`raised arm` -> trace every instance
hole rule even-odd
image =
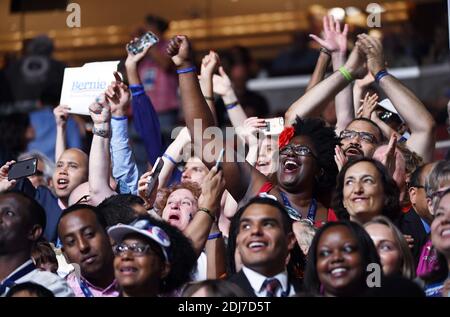
[[[180,88],[183,111],[185,115],[186,123],[196,147],[205,149],[210,149],[214,142],[215,153],[210,153],[209,157],[198,153],[197,154],[210,169],[214,163],[214,158],[218,155],[221,148],[225,148],[225,155],[223,164],[223,168],[227,189],[238,202],[247,192],[254,193],[267,179],[254,168],[244,161],[243,155],[235,152],[233,148],[227,147],[223,139],[217,137],[212,140],[203,137],[206,129],[214,126],[214,119],[205,100],[202,95],[196,75],[193,71],[193,63],[190,57],[190,45],[186,36],[176,36],[171,41],[168,47],[168,51],[179,71],[179,76]],[[252,186],[249,192],[250,183]]]
[[[168,186],[168,183],[177,164],[182,161],[183,155],[183,149],[191,142],[191,138],[188,130],[185,126],[179,133],[175,140],[169,145],[165,152],[163,156],[164,166],[159,176],[159,189],[164,188]]]
[[[367,87],[373,83],[375,79],[374,78],[372,74],[368,71],[365,77],[361,79],[355,81],[355,83],[353,87],[353,100],[354,112],[356,116],[361,104],[361,100],[364,98]]]
[[[201,72],[199,78],[201,89],[207,103],[213,115],[216,126],[217,124],[217,116],[214,102],[213,81],[213,76],[217,69],[220,62],[218,54],[212,51],[202,59]]]
[[[0,193],[10,190],[17,184],[16,180],[13,180],[9,181],[8,178],[8,174],[10,167],[16,162],[14,161],[10,161],[0,168]]]
[[[290,106],[285,115],[285,122],[287,126],[295,122],[296,116],[305,117],[309,116],[312,113],[317,113],[317,109],[323,108],[327,102],[350,83],[339,70],[334,72],[334,73],[319,83],[307,92],[299,99]],[[358,79],[365,75],[366,71],[364,65],[365,61],[364,56],[356,45],[344,66],[344,67],[349,73],[352,79]]]
[[[141,53],[134,55],[129,52],[125,64],[128,78],[132,95],[133,122],[136,130],[142,139],[146,149],[148,161],[152,164],[154,164],[157,158],[160,157],[163,150],[160,125],[157,114],[150,99],[146,94],[143,86],[139,78],[137,68],[140,61],[153,46],[149,46]]]
[[[339,21],[335,20],[332,15],[323,17],[324,39],[320,38],[314,35],[309,35],[323,47],[331,53],[332,57],[333,70],[336,71],[345,64],[347,51],[347,42],[348,26],[346,23],[342,31]],[[348,85],[336,95],[335,99],[336,117],[337,117],[336,130],[338,135],[348,124],[354,117],[352,94],[352,85]]]
[[[128,119],[126,115],[127,108],[130,100],[130,92],[128,88],[121,80],[120,76],[115,72],[116,82],[112,83],[107,89],[106,94],[111,104],[111,110],[112,114],[111,127],[112,131],[111,144],[112,172],[114,179],[122,184],[126,184],[127,192],[134,194],[138,193],[137,192],[138,177],[139,178],[137,166],[134,158],[132,150],[129,144],[128,131]]]
[[[214,92],[222,97],[226,109],[229,117],[232,124],[235,128],[242,125],[247,118],[247,116],[239,102],[239,101],[232,86],[232,84],[228,76],[224,70],[222,66],[218,68],[219,75],[213,75],[213,86]]]
[[[53,110],[55,118],[57,132],[56,132],[55,155],[55,162],[57,162],[65,150],[67,146],[66,141],[66,130],[67,122],[69,114],[69,107],[65,105],[60,105]]]
[[[199,210],[194,217],[185,230],[184,233],[192,242],[197,255],[199,256],[208,240],[208,237],[212,227],[220,213],[220,202],[225,186],[225,181],[223,177],[223,172],[214,167],[205,178],[202,184],[202,193],[199,198],[198,203]]]
[[[380,40],[362,33],[359,37],[358,44],[367,56],[367,66],[374,77],[378,79],[380,88],[382,89],[400,114],[411,131],[411,135],[406,144],[410,149],[418,153],[424,160],[424,162],[429,162],[433,160],[433,155],[435,147],[435,122],[433,118],[421,101],[417,97],[417,96],[396,78],[390,74],[383,75],[380,71],[385,71],[385,62],[382,44]]]
[[[109,183],[110,175],[110,150],[111,128],[111,110],[109,105],[105,98],[100,98],[102,99],[90,105],[89,110],[92,120],[94,124],[93,129],[93,136],[90,154],[89,157],[89,186],[92,204],[96,206],[99,204],[105,199],[115,194],[116,194],[111,188]]]
[[[325,48],[321,48],[320,54],[318,59],[313,73],[307,87],[305,91],[309,90],[316,85],[321,81],[324,79],[327,69],[331,59],[331,53],[327,50]]]

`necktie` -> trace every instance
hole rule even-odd
[[[266,291],[266,297],[276,297],[276,293],[277,291],[281,286],[281,285],[278,279],[274,278],[270,279],[266,279],[263,285],[263,287]]]

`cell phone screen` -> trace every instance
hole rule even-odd
[[[37,171],[37,165],[38,161],[36,158],[32,158],[34,159],[31,159],[15,163],[15,164],[10,167],[8,175],[8,180],[16,180],[34,175]]]

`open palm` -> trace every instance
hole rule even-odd
[[[333,16],[325,16],[323,19],[323,39],[313,34],[309,36],[322,46],[331,52],[338,52],[345,53],[347,50],[347,43],[348,25],[345,23],[344,28],[341,32],[341,27],[339,21],[335,20]]]

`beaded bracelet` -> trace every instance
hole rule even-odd
[[[352,82],[353,80],[353,78],[349,71],[343,66],[339,68],[339,71],[344,77],[347,81]]]
[[[183,74],[192,72],[196,72],[196,70],[197,70],[195,66],[193,66],[191,67],[177,70],[177,74]]]

